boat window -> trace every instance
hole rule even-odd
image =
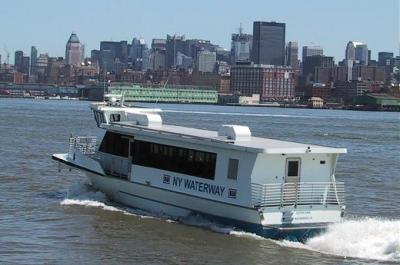
[[[228,167],[228,173],[227,177],[230,179],[237,180],[238,168],[239,161],[238,159],[234,159],[230,158],[229,160]]]
[[[121,117],[120,114],[111,114],[110,117],[110,121],[113,122],[119,122]]]
[[[287,171],[287,176],[290,177],[295,177],[299,176],[299,161],[297,160],[288,160]]]
[[[141,141],[136,140],[134,143],[134,148],[133,163],[138,165],[166,170],[175,172],[213,180],[215,177],[216,155],[215,153],[207,152],[185,148]]]
[[[122,135],[117,133],[110,132],[106,132],[106,133],[100,146],[99,151],[110,154],[124,157],[128,157],[129,147],[129,139],[125,138],[122,137],[126,135]]]
[[[106,123],[104,116],[104,114],[103,113],[98,111],[94,111],[93,113],[94,113],[95,120],[97,124],[97,126],[100,126],[101,123]]]

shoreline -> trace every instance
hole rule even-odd
[[[248,107],[269,108],[267,107],[276,108],[280,108],[303,109],[328,110],[339,110],[362,111],[385,112],[400,112],[400,109],[378,109],[370,107],[364,106],[359,107],[350,105],[339,107],[331,107],[313,108],[303,104],[283,104],[285,105],[277,104],[250,104],[228,103],[223,104],[217,103],[214,104],[210,103],[204,103],[182,102],[157,102],[160,104],[181,104],[186,105],[190,104],[197,105],[210,105],[221,106],[244,107]],[[73,101],[90,101],[86,98],[52,98],[29,96],[7,95],[0,95],[0,99],[35,99],[40,100]],[[131,101],[124,101],[127,103],[147,103],[151,104],[156,102]],[[98,102],[96,101],[91,101],[92,102]]]

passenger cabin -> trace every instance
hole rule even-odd
[[[106,131],[98,150],[98,158],[102,167],[108,175],[130,181],[193,195],[248,207],[277,207],[311,205],[341,205],[344,199],[340,196],[342,188],[335,180],[335,170],[338,154],[346,153],[346,149],[318,146],[261,138],[252,136],[248,127],[235,125],[222,125],[218,132],[163,124],[158,109],[112,107],[98,103],[91,106],[98,126]]]

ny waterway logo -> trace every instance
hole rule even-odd
[[[172,177],[169,175],[163,175],[163,183],[182,188],[189,190],[210,194],[222,197],[223,196],[226,189],[224,186],[212,184],[207,183],[195,180],[186,179],[181,177]]]

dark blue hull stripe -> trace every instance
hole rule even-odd
[[[173,204],[151,199],[141,196],[122,191],[119,191],[120,193],[146,200],[179,208],[187,210],[195,214],[205,217],[211,221],[214,221],[222,225],[228,225],[237,228],[241,229],[247,232],[253,233],[266,238],[279,239],[286,239],[294,241],[304,241],[309,238],[316,235],[320,232],[326,230],[322,223],[318,225],[321,227],[315,226],[317,224],[311,224],[310,227],[305,227],[304,228],[305,224],[280,226],[281,227],[264,226],[261,224],[247,222],[235,219],[218,216],[191,209]],[[283,230],[280,228],[292,228],[287,230]],[[131,205],[127,205],[131,207],[135,207]],[[142,210],[148,210],[147,208]]]

